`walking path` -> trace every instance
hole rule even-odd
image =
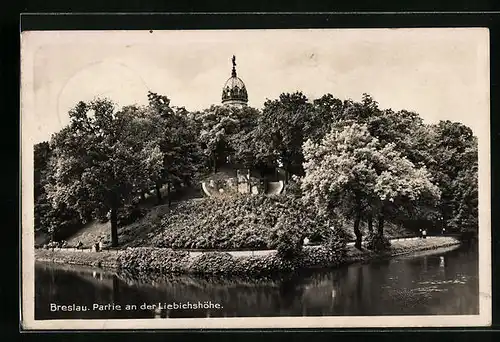
[[[226,252],[235,257],[254,256],[264,256],[277,252],[273,249],[271,250],[254,250],[232,251],[228,251]],[[54,248],[54,250],[81,252],[90,252],[93,250],[89,248],[85,249],[63,248]],[[212,252],[209,250],[204,251],[196,250],[188,250],[190,257],[195,257],[204,253]],[[400,241],[408,241],[420,239],[417,237],[411,237],[409,238],[400,238],[390,239],[391,242]],[[116,253],[121,250],[103,250],[100,252],[107,253]],[[307,246],[307,245],[303,248],[319,248],[321,245],[313,245]],[[354,242],[348,242],[346,246],[354,246]],[[432,239],[434,237],[429,236],[428,239]],[[224,252],[223,250],[219,250],[216,252]]]
[[[228,253],[235,257],[250,256],[263,256],[271,254],[276,252],[276,250],[257,250],[253,251],[230,251],[226,252]],[[412,237],[408,238],[402,238],[390,239],[391,242],[398,241],[407,241],[419,239],[418,237]],[[206,253],[208,252],[206,251],[189,251],[190,255],[190,257],[195,257],[201,254]],[[313,245],[309,246],[304,246],[304,248],[318,248],[321,246],[319,245]],[[348,241],[347,246],[354,246],[355,242],[349,242]]]

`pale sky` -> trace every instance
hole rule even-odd
[[[22,119],[34,143],[45,140],[69,122],[68,110],[81,100],[86,101],[98,96],[109,97],[120,105],[146,104],[148,90],[168,96],[173,106],[184,106],[189,110],[199,110],[220,103],[222,86],[231,73],[231,56],[236,54],[237,74],[246,84],[250,106],[261,108],[265,100],[277,98],[281,92],[303,91],[311,100],[329,92],[341,99],[360,100],[363,92],[369,93],[384,108],[414,110],[428,123],[442,119],[462,122],[472,128],[475,134],[489,128],[489,37],[487,29],[383,29],[335,30],[246,30],[200,31],[106,31],[27,32],[22,35]]]

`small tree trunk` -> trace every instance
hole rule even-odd
[[[156,193],[157,199],[157,204],[161,204],[162,202],[161,188],[159,183],[158,182],[155,186]]]
[[[382,237],[384,232],[384,224],[385,218],[383,213],[380,213],[378,217],[378,228],[377,232],[380,237]]]
[[[250,177],[251,177],[250,173],[250,169],[247,169],[247,189],[249,194],[251,194],[251,182]]]
[[[111,211],[110,219],[111,225],[111,243],[112,247],[117,247],[118,245],[118,235],[117,208],[112,208]]]
[[[289,168],[288,163],[284,163],[285,178],[284,183],[287,184],[288,184],[289,178]]]
[[[168,205],[170,208],[171,204],[171,197],[170,182],[168,182],[167,185],[167,191]]]
[[[369,233],[373,233],[373,215],[371,212],[368,214],[367,221],[368,229]]]
[[[356,216],[354,223],[354,233],[356,237],[355,246],[357,249],[361,250],[362,242],[362,235],[360,229],[361,215],[360,217],[359,212]]]
[[[236,192],[238,193],[240,192],[239,187],[239,169],[237,169],[235,170],[236,178],[235,176],[236,182]]]

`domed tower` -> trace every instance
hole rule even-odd
[[[245,85],[241,79],[238,76],[237,78],[235,57],[233,54],[232,60],[232,64],[233,64],[231,77],[225,82],[222,92],[222,104],[229,105],[246,106],[248,101],[248,96],[247,91]]]

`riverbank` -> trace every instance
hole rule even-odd
[[[392,240],[390,249],[382,253],[376,253],[367,249],[358,250],[351,245],[346,246],[346,254],[327,250],[322,246],[305,246],[300,256],[292,260],[282,260],[272,251],[266,254],[234,255],[227,252],[193,252],[163,248],[143,247],[129,248],[122,250],[93,252],[70,249],[56,249],[52,250],[40,249],[35,249],[35,261],[49,262],[72,265],[78,265],[128,271],[139,273],[176,273],[199,274],[257,274],[290,271],[301,269],[337,267],[341,265],[359,262],[365,262],[376,259],[385,258],[457,245],[461,243],[456,238],[439,236],[425,239],[413,238],[408,239]]]

